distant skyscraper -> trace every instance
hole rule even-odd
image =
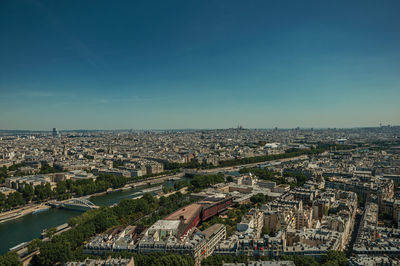
[[[55,138],[60,137],[60,133],[58,132],[57,128],[53,128],[52,136]]]

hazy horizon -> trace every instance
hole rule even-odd
[[[239,129],[236,127],[230,127],[226,128],[113,128],[109,129],[101,128],[74,128],[76,129],[68,128],[55,128],[59,131],[66,131],[64,132],[71,131],[131,131],[129,130],[136,131],[162,131],[175,130],[173,131],[186,130],[218,130]],[[400,125],[382,125],[380,126],[365,126],[343,127],[300,127],[302,126],[296,127],[281,127],[283,128],[275,127],[252,127],[248,128],[244,127],[241,129],[256,130],[276,130],[274,129],[283,130],[293,130],[297,129],[304,130],[323,130],[334,129],[339,130],[344,129],[344,130],[372,128],[387,127],[387,126],[394,127],[400,127]],[[52,132],[53,128],[49,128],[47,129],[0,129],[0,131],[22,131],[43,132]]]

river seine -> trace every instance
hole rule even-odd
[[[51,209],[39,213],[27,215],[17,219],[0,224],[0,255],[6,253],[11,248],[23,242],[27,242],[35,238],[40,238],[43,229],[54,227],[67,222],[69,218],[82,214],[83,212],[51,208]],[[115,192],[90,198],[90,201],[99,206],[109,206],[119,202],[124,199],[131,198],[140,195],[140,191],[145,188],[138,188]],[[168,186],[173,186],[174,181],[169,181],[161,184]],[[155,186],[161,185],[160,183]]]

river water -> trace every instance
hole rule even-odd
[[[53,208],[39,213],[27,215],[17,219],[0,224],[0,255],[6,253],[11,248],[23,242],[29,241],[35,238],[39,238],[43,229],[57,226],[67,222],[69,218],[82,214],[82,212],[69,210],[57,209]],[[145,187],[125,190],[102,195],[90,198],[90,201],[99,206],[109,206],[119,202],[124,199],[132,198],[140,194],[140,190],[147,188]],[[167,181],[161,185],[169,186],[173,186],[174,181]],[[160,184],[154,185],[159,187]]]

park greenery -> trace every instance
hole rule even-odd
[[[157,174],[151,174],[138,177],[132,177],[128,178],[121,176],[117,176],[109,174],[100,174],[95,180],[90,178],[81,180],[69,180],[57,182],[56,188],[52,189],[49,183],[38,185],[33,187],[27,183],[16,192],[9,194],[7,198],[4,194],[0,193],[0,211],[4,211],[23,206],[32,201],[41,202],[51,199],[65,200],[75,196],[79,197],[101,192],[103,192],[110,188],[120,188],[127,184],[143,180],[157,176],[177,173],[180,170],[176,169],[175,170],[167,171]],[[18,169],[26,165],[23,163],[19,163],[8,167],[8,168],[4,166],[0,168],[0,183],[4,183],[5,178],[9,178],[9,172],[14,172],[13,176],[23,176],[29,174],[22,172]],[[39,174],[46,174],[60,172],[62,170],[52,167],[46,163],[42,163]]]
[[[237,204],[233,206],[235,208],[230,209],[225,216],[219,217],[221,216],[215,216],[210,219],[211,220],[205,221],[203,222],[199,228],[200,230],[204,230],[213,225],[218,223],[219,224],[223,224],[227,227],[226,228],[227,237],[231,236],[236,230],[236,224],[241,222],[242,217],[253,207],[254,207],[253,204],[245,204],[241,205]]]
[[[348,261],[348,260],[344,252],[340,251],[330,250],[323,256],[319,262],[315,258],[307,256],[301,256],[285,255],[281,256],[281,260],[289,260],[294,262],[296,266],[307,266],[309,265],[316,266],[320,265],[325,266],[329,266],[333,265],[340,266],[346,266]]]
[[[264,155],[251,157],[234,159],[222,161],[220,163],[220,167],[224,167],[241,165],[246,164],[258,163],[276,160],[281,159],[291,158],[307,154],[316,154],[321,152],[323,152],[317,149],[311,149],[309,150],[293,150],[283,152],[285,153],[278,154]]]
[[[203,266],[216,266],[223,265],[223,263],[247,263],[249,259],[248,256],[244,255],[234,255],[236,256],[230,255],[218,255],[220,254],[216,255],[210,256],[203,260],[201,264]]]
[[[191,184],[191,189],[195,191],[203,189],[215,184],[225,182],[225,178],[223,173],[217,173],[219,174],[205,175],[194,175],[190,182]]]
[[[223,167],[240,165],[244,164],[259,163],[263,162],[276,160],[281,159],[291,158],[303,155],[313,155],[322,153],[328,150],[334,150],[332,149],[340,150],[351,149],[355,147],[348,145],[326,144],[321,143],[316,146],[309,149],[289,149],[284,152],[285,153],[277,154],[263,155],[259,156],[243,158],[221,161],[219,167]]]
[[[6,210],[27,204],[28,203],[33,200],[37,202],[41,202],[53,199],[64,200],[70,198],[74,195],[79,197],[105,191],[109,188],[120,188],[124,186],[127,181],[125,177],[111,175],[109,174],[100,174],[95,180],[91,179],[77,180],[76,181],[72,180],[61,181],[57,183],[55,188],[53,190],[49,183],[38,185],[34,187],[28,184],[26,184],[17,191],[10,194],[6,198],[4,194],[0,193],[0,211]]]
[[[32,265],[54,265],[58,263],[63,263],[74,260],[83,260],[85,257],[82,252],[82,245],[91,237],[98,233],[102,233],[108,229],[123,225],[136,224],[134,225],[148,226],[172,212],[192,202],[188,197],[178,192],[168,197],[162,197],[158,199],[147,193],[140,199],[126,199],[122,201],[114,207],[102,207],[99,209],[88,211],[79,216],[71,218],[68,222],[71,227],[71,229],[58,235],[50,234],[50,241],[43,241],[36,239],[29,244],[28,249],[31,251],[39,250],[40,254],[33,256]],[[176,257],[172,256],[159,260],[155,258],[142,256],[137,260],[144,262],[137,265],[152,265],[162,261],[167,262],[169,261],[180,262],[176,265],[192,265],[192,262],[185,257]],[[18,256],[14,257],[14,253],[8,253],[0,257],[0,265],[18,265]]]
[[[250,173],[256,176],[260,179],[277,182],[275,183],[279,184],[284,183],[284,179],[281,178],[281,174],[282,173],[273,171],[267,168],[254,167],[252,168],[241,168],[239,171],[240,174],[248,174]]]
[[[177,191],[185,187],[188,187],[190,191],[194,191],[196,192],[201,190],[202,189],[218,183],[221,183],[226,181],[225,176],[222,172],[217,174],[207,175],[195,175],[191,176],[189,175],[191,178],[190,182],[187,180],[183,180],[175,181],[173,187],[163,186],[163,191],[164,193],[168,193],[173,191]]]
[[[261,193],[257,193],[259,194],[256,194],[252,196],[251,195],[250,201],[254,204],[258,205],[263,204],[270,201],[272,199],[267,195],[265,195]]]
[[[310,176],[306,173],[297,169],[285,169],[282,176],[280,172],[275,172],[265,167],[265,168],[254,167],[252,168],[243,168],[238,171],[242,174],[249,173],[257,176],[260,179],[269,181],[276,182],[277,185],[282,184],[288,184],[292,187],[303,186],[306,181],[310,179]],[[288,181],[291,177],[296,181]]]
[[[123,251],[118,253],[112,252],[108,253],[105,257],[109,256],[113,258],[129,258],[133,257],[135,265],[140,266],[156,266],[160,265],[183,266],[191,266],[195,264],[193,258],[187,255],[178,254],[170,253],[160,253],[158,252],[146,254],[140,254]]]
[[[296,266],[318,266],[320,265],[315,258],[307,256],[289,255],[282,255],[281,258],[281,260],[287,260],[292,261],[294,262]]]
[[[20,170],[21,167],[25,166],[25,163],[21,162],[23,163],[20,163],[14,164],[8,167],[4,166],[0,168],[0,183],[4,183],[5,179],[9,177],[10,177],[10,173],[11,171],[13,176],[25,176],[30,174]],[[47,163],[43,162],[40,169],[38,173],[40,174],[44,174],[62,172],[61,169],[56,168],[51,166]]]
[[[166,194],[174,191],[178,191],[182,189],[183,188],[188,187],[190,186],[190,182],[187,180],[178,180],[176,181],[175,181],[173,186],[167,185],[163,185],[163,187],[162,189],[164,194]]]
[[[294,168],[292,169],[288,168],[290,169],[285,169],[283,172],[283,176],[285,179],[291,177],[291,178],[295,178],[296,181],[295,182],[297,186],[303,186],[307,180],[309,180],[312,176],[312,175],[306,172],[301,171],[303,170],[294,169]]]
[[[21,166],[22,167],[27,165],[23,162],[21,163],[15,164],[9,167],[8,166],[8,171],[13,172],[13,176],[23,176],[30,175],[31,173],[20,170]],[[51,166],[46,162],[42,162],[41,165],[41,167],[38,173],[39,174],[45,174],[54,173],[63,172],[62,169],[55,167]]]
[[[51,173],[64,172],[59,168],[53,167],[51,166],[47,163],[42,163],[41,168],[39,172],[39,174],[47,174]]]
[[[9,252],[0,257],[0,265],[5,266],[18,266],[23,264],[19,261],[19,259],[18,254],[15,252]]]
[[[185,187],[188,187],[190,185],[189,181],[185,180],[177,180],[179,181],[175,181],[174,184],[174,188],[175,190],[179,190]]]
[[[7,167],[5,166],[2,167],[0,167],[0,183],[4,183],[5,179],[6,178],[10,177],[8,176]]]

